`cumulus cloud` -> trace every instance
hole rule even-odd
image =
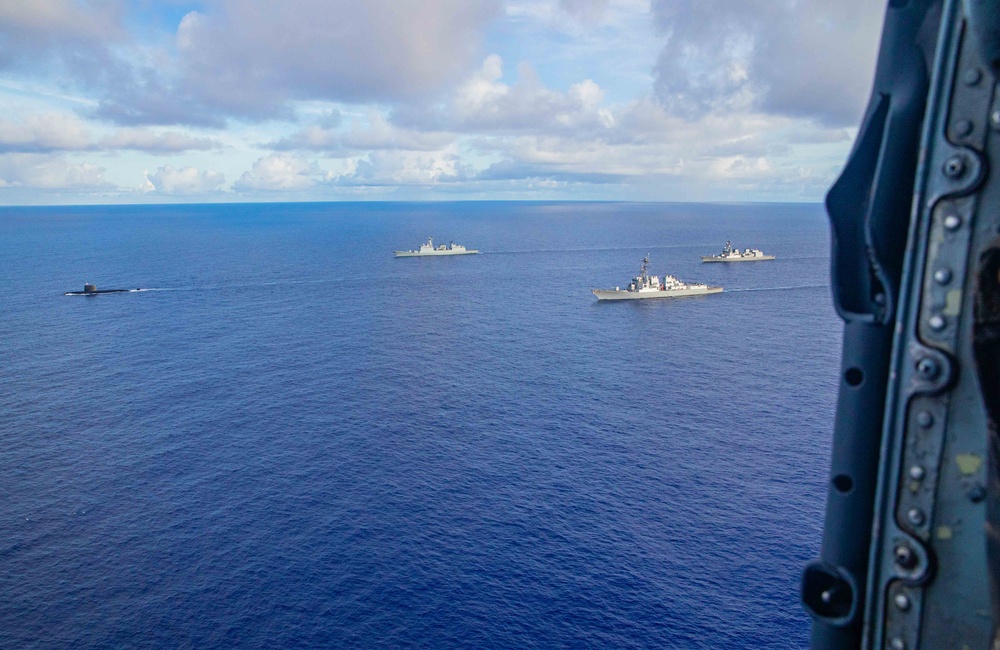
[[[150,153],[173,153],[189,151],[217,149],[221,147],[221,143],[214,138],[195,137],[176,131],[159,132],[141,128],[122,128],[109,136],[100,140],[98,146],[103,149],[118,150],[135,150]]]
[[[104,168],[90,163],[71,163],[61,156],[29,153],[0,154],[0,188],[28,188],[42,190],[83,191],[105,190],[114,189],[114,185],[104,178]]]
[[[323,178],[324,174],[315,161],[310,161],[288,154],[275,154],[258,159],[252,166],[251,170],[244,172],[239,180],[234,183],[233,189],[239,192],[272,191],[292,191],[310,188]]]
[[[20,121],[0,120],[0,152],[44,153],[48,152],[133,150],[151,153],[174,153],[195,150],[205,150],[220,147],[220,142],[210,138],[199,138],[175,131],[158,132],[139,128],[124,128],[102,137],[94,136],[86,123],[72,114],[48,112],[29,116]]]
[[[136,43],[126,29],[126,2],[119,0],[92,3],[75,0],[32,0],[23,2],[0,2],[0,70],[44,77],[65,89],[73,89],[90,95],[96,107],[90,111],[93,115],[127,124],[170,124],[181,123],[221,126],[225,121],[206,110],[204,103],[177,87],[173,80],[172,65],[165,53]]]
[[[185,167],[176,169],[168,165],[160,167],[155,173],[144,172],[145,180],[144,190],[176,195],[203,194],[217,190],[225,181],[224,174],[211,170],[200,170],[194,167]]]
[[[365,125],[354,121],[347,130],[314,125],[301,130],[290,136],[270,144],[271,148],[284,151],[291,150],[301,150],[324,151],[330,156],[346,156],[358,151],[387,150],[432,151],[443,149],[453,142],[456,137],[452,134],[434,131],[420,131],[404,129],[392,124],[376,111],[370,111]]]
[[[313,99],[355,102],[400,100],[435,92],[475,64],[483,30],[500,12],[502,0],[425,0],[419,3],[390,0],[295,0],[247,3],[240,0],[211,0],[180,20],[172,47],[145,45],[134,40],[125,28],[127,3],[121,0],[92,4],[63,0],[0,3],[0,69],[31,70],[58,77],[64,85],[92,93],[98,105],[92,114],[126,125],[181,124],[222,127],[228,116],[255,119],[294,117],[291,101]]]
[[[99,3],[84,3],[73,0],[33,0],[21,2],[0,2],[0,67],[44,65],[50,60],[50,56],[60,50],[80,52],[92,57],[106,51],[107,44],[125,39],[125,31],[122,26],[123,7],[121,2],[113,0]]]
[[[857,123],[870,88],[884,4],[857,0],[804,0],[800,2],[776,2],[769,0],[652,0],[653,15],[666,40],[655,67],[657,96],[670,111],[692,118],[706,112],[757,110],[814,119],[830,125],[842,126]]]
[[[72,150],[84,150],[92,147],[92,140],[84,123],[74,116],[68,114],[50,113],[30,115],[22,121],[0,120],[0,152],[13,152],[36,153]]]
[[[550,165],[542,165],[506,159],[491,165],[476,175],[476,180],[485,181],[540,180],[553,181],[559,183],[575,183],[604,184],[628,182],[629,176],[621,174],[582,170],[574,171]]]
[[[177,46],[182,55],[183,87],[207,104],[231,114],[259,117],[279,115],[287,99],[324,99],[354,102],[395,100],[423,95],[440,88],[444,83],[465,72],[477,50],[483,27],[499,13],[500,0],[428,0],[402,3],[391,0],[343,0],[334,4],[324,0],[303,0],[247,4],[238,0],[220,0],[204,13],[191,12],[183,19],[177,34]]]
[[[815,199],[834,173],[836,156],[845,150],[869,89],[882,7],[853,0],[445,0],[414,2],[391,0],[298,0],[245,3],[238,0],[204,0],[178,22],[176,32],[145,41],[151,9],[125,0],[42,0],[0,3],[0,73],[12,79],[35,78],[54,95],[83,94],[78,115],[39,112],[28,117],[0,116],[0,182],[7,186],[107,188],[102,168],[78,161],[80,152],[134,151],[162,155],[222,148],[221,137],[236,150],[261,149],[249,170],[227,171],[237,192],[379,191],[393,187],[469,188],[654,182],[748,188],[783,187],[786,196],[801,189]],[[221,173],[189,166],[179,157],[147,164],[146,191],[184,195],[218,191],[226,182]],[[480,38],[499,15],[512,38],[503,48],[508,60],[480,52]],[[228,128],[217,140],[200,130],[166,129],[167,123]],[[112,175],[135,174],[127,156],[107,159]],[[637,45],[621,43],[626,28],[645,32]],[[652,80],[633,62],[637,57],[654,66]],[[314,157],[337,171],[323,171]],[[296,123],[276,126],[271,117]]]
[[[330,176],[329,182],[336,185],[359,186],[380,186],[429,185],[451,183],[467,180],[474,175],[470,166],[462,164],[458,156],[452,153],[427,154],[412,152],[388,151],[371,152],[366,158],[350,161],[348,170],[344,173]]]
[[[503,84],[503,60],[496,54],[488,56],[479,70],[459,86],[444,105],[400,107],[394,114],[393,120],[403,125],[416,128],[473,132],[572,131],[589,130],[595,127],[607,126],[613,118],[609,112],[601,108],[603,90],[589,78],[571,86],[564,93],[546,87],[540,80],[532,67],[526,64],[519,66],[519,79],[514,85]]]
[[[480,183],[552,181],[557,184],[630,184],[660,182],[686,192],[696,187],[765,188],[802,198],[818,197],[836,173],[832,165],[818,170],[793,162],[798,154],[813,152],[834,142],[849,143],[847,131],[813,126],[811,139],[800,138],[802,127],[796,119],[756,112],[737,116],[708,114],[694,121],[670,113],[651,96],[614,108],[609,122],[582,135],[574,131],[550,132],[543,129],[528,133],[474,137],[477,150],[500,158],[473,176]],[[781,179],[795,179],[795,183],[783,183]]]

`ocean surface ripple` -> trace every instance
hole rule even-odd
[[[391,203],[42,208],[0,209],[0,365],[3,369],[0,412],[0,648],[208,647],[443,648],[803,648],[809,623],[797,600],[799,571],[818,552],[840,344],[828,287],[829,239],[821,205],[708,205],[590,203]],[[723,294],[688,299],[597,304],[589,289],[626,285],[647,253],[653,273],[725,286]],[[482,256],[393,260],[391,250],[415,247],[429,235],[483,250]],[[778,255],[772,263],[702,265],[698,256],[718,252],[726,239]],[[87,281],[101,288],[139,287],[157,290],[87,297],[64,297]]]

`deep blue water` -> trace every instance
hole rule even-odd
[[[820,205],[742,205],[457,203],[246,205],[0,209],[0,648],[160,647],[803,648],[809,621],[797,602],[799,571],[818,552],[841,331],[828,292],[828,231]],[[648,252],[653,273],[724,285],[724,294],[689,299],[597,304],[589,289],[626,284]],[[482,249],[480,256],[393,260],[391,250],[415,247],[429,235]],[[699,255],[717,252],[726,239],[778,255],[774,263],[701,265]],[[148,287],[156,291],[66,298],[86,281],[105,287]]]

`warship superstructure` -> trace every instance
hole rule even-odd
[[[591,290],[599,301],[606,300],[625,300],[655,298],[675,298],[702,295],[723,292],[722,287],[682,282],[673,276],[665,275],[661,283],[659,276],[652,276],[647,273],[647,266],[649,262],[648,256],[643,259],[640,274],[634,277],[626,289],[616,287],[612,290],[598,289]]]
[[[418,250],[394,251],[395,257],[439,256],[454,255],[479,254],[479,251],[474,249],[467,249],[463,246],[452,242],[448,246],[442,245],[435,247],[433,244],[433,239],[429,237],[427,242],[421,245]]]
[[[702,262],[733,262],[774,260],[775,256],[764,254],[761,250],[748,248],[742,251],[737,248],[732,248],[731,241],[727,241],[723,250],[719,255],[705,256],[701,256]]]

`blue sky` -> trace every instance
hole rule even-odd
[[[871,81],[884,6],[865,0],[210,0],[201,2],[138,0],[0,0],[0,204],[112,203],[234,201],[532,199],[707,201],[820,201],[850,149]]]

